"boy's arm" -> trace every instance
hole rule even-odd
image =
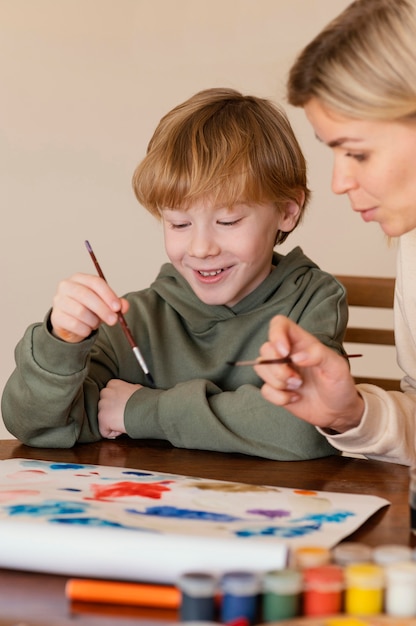
[[[44,324],[33,324],[27,330],[15,349],[16,368],[7,382],[2,397],[2,414],[5,425],[9,432],[26,444],[38,447],[72,447],[77,441],[84,442],[96,441],[101,438],[96,417],[99,392],[99,385],[87,378],[90,351],[94,342],[94,336],[80,343],[72,344],[64,342],[52,336],[45,320]]]
[[[252,385],[243,385],[235,391],[225,393],[213,383],[202,379],[195,379],[178,385],[166,391],[149,389],[141,389],[132,396],[127,404],[125,414],[125,423],[127,434],[133,438],[151,438],[166,439],[177,447],[240,453],[279,460],[298,460],[318,457],[336,453],[323,436],[312,426],[297,419],[286,410],[271,404],[262,398],[259,388]]]

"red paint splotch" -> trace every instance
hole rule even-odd
[[[155,499],[160,499],[163,492],[172,490],[167,486],[173,481],[167,481],[148,483],[140,483],[129,481],[122,481],[108,485],[99,485],[93,484],[91,485],[92,497],[86,499],[97,500],[110,500],[127,497],[143,497]]]

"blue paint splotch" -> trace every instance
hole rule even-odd
[[[319,531],[322,525],[318,524],[312,524],[300,526],[273,526],[262,528],[247,528],[235,531],[235,535],[239,537],[260,537],[264,536],[271,537],[275,537],[287,539],[304,536]]]
[[[230,522],[239,521],[240,518],[226,514],[210,512],[208,511],[179,508],[172,506],[155,506],[153,507],[149,507],[144,511],[140,511],[133,509],[127,509],[127,512],[131,514],[169,518],[210,521],[219,522]]]
[[[101,527],[111,527],[129,529],[133,529],[128,526],[121,523],[106,519],[95,517],[68,517],[70,518],[63,517],[61,518],[57,517],[53,518],[48,519],[51,524],[57,524],[78,526]]]
[[[263,528],[252,528],[248,527],[244,529],[235,532],[236,536],[245,537],[266,536],[270,536],[288,539],[307,535],[319,531],[323,531],[323,527],[325,523],[342,523],[348,518],[356,514],[350,511],[333,511],[333,512],[317,514],[310,514],[297,519],[289,520],[288,525],[280,526],[271,526]]]
[[[122,474],[127,476],[146,477],[153,477],[154,475],[153,473],[136,470],[125,470],[121,472],[123,473]]]
[[[78,470],[76,471],[88,469],[86,468],[88,467],[82,464],[70,463],[50,463],[49,468],[52,470],[61,470],[59,471],[66,470],[76,470]]]
[[[297,519],[291,520],[292,523],[300,523],[304,522],[315,521],[321,524],[328,523],[340,523],[344,522],[347,518],[356,516],[354,512],[348,511],[344,511],[336,511],[318,514],[314,513],[308,514],[302,517]]]
[[[7,512],[11,516],[49,517],[57,515],[72,515],[85,513],[89,508],[89,504],[69,501],[45,501],[39,504],[17,504],[6,507]]]
[[[96,470],[97,466],[93,465],[74,463],[53,462],[49,462],[37,460],[22,460],[21,465],[22,467],[26,467],[45,468],[55,471],[68,470],[72,471],[75,470]]]

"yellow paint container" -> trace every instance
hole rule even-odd
[[[382,567],[376,564],[370,563],[357,563],[349,565],[345,569],[345,613],[352,615],[373,615],[381,613],[383,608],[384,576],[384,571]]]

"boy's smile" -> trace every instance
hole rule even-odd
[[[206,304],[232,307],[255,289],[271,272],[272,255],[278,230],[290,231],[296,223],[299,210],[298,205],[291,203],[284,209],[277,209],[273,203],[253,204],[240,203],[230,208],[213,206],[209,199],[192,203],[188,210],[165,209],[162,214],[167,255],[176,269],[187,281],[197,296]]]

